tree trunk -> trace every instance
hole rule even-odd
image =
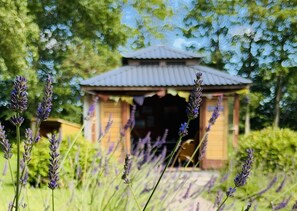
[[[281,76],[277,76],[276,81],[277,79],[276,83],[275,98],[275,102],[274,117],[273,126],[274,128],[278,128],[279,126],[280,110],[280,104],[282,93],[282,80]]]

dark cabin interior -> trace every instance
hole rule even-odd
[[[165,96],[160,98],[159,96],[155,95],[154,96],[145,98],[144,102],[142,106],[137,105],[136,109],[135,118],[135,125],[133,130],[131,134],[132,141],[132,146],[134,149],[140,138],[144,138],[148,132],[151,132],[151,140],[152,146],[157,138],[163,136],[165,129],[168,129],[168,134],[165,145],[167,149],[167,155],[172,151],[177,141],[179,136],[178,134],[181,124],[187,121],[186,109],[187,103],[184,98],[177,96],[173,96],[168,94]],[[197,140],[199,136],[198,132],[199,130],[199,118],[191,121],[188,131],[188,135],[181,140],[185,141],[191,139]],[[161,147],[156,154],[161,153],[162,149]],[[198,144],[195,142],[196,146]]]

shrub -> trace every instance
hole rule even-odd
[[[88,168],[91,164],[93,158],[89,154],[94,154],[94,147],[90,145],[94,145],[82,137],[79,137],[76,141],[71,151],[70,151],[61,171],[60,176],[61,180],[60,181],[61,185],[64,186],[66,179],[77,179],[78,181],[82,178],[84,170]],[[43,138],[35,145],[32,151],[32,155],[30,163],[28,164],[29,172],[29,176],[28,181],[30,185],[42,187],[47,185],[49,181],[48,179],[49,153],[49,142],[47,138]],[[60,147],[60,155],[62,160],[73,139],[69,137],[69,139],[62,139]]]
[[[249,135],[241,137],[239,144],[239,149],[236,156],[241,161],[245,155],[246,149],[250,148],[254,149],[255,155],[254,161],[255,167],[261,167],[265,173],[272,172],[278,170],[288,172],[297,168],[297,153],[296,155],[297,147],[297,141],[296,143],[297,132],[287,129],[281,129],[268,128],[258,131],[251,132]]]

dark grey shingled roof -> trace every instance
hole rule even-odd
[[[146,65],[142,66],[124,66],[99,75],[81,82],[81,86],[108,87],[145,87],[149,86],[154,87],[188,86],[192,86],[194,83],[195,76],[197,72],[202,72],[203,84],[205,86],[218,86],[247,85],[252,83],[252,81],[238,76],[234,76],[212,68],[199,65],[195,66],[172,65],[168,66],[151,66]]]
[[[138,50],[134,52],[126,54],[123,55],[124,58],[137,59],[193,59],[202,58],[202,55],[179,50],[165,46],[152,46],[150,47]]]

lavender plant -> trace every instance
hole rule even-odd
[[[20,170],[21,165],[20,160],[20,127],[24,120],[25,119],[21,116],[23,112],[27,109],[28,105],[27,81],[24,77],[20,76],[17,76],[15,81],[14,84],[14,88],[12,92],[11,93],[11,97],[9,106],[11,110],[14,114],[11,118],[11,122],[15,125],[16,129],[17,151],[17,165],[16,184],[15,199],[15,203],[13,206],[15,207],[16,211],[18,211],[19,207],[20,184],[20,177],[21,179]]]
[[[38,108],[37,115],[40,120],[36,129],[35,136],[32,135],[32,131],[30,129],[26,130],[26,138],[25,142],[24,147],[23,159],[21,161],[21,154],[20,147],[21,143],[20,128],[24,120],[22,113],[27,110],[28,105],[27,80],[22,76],[17,76],[14,83],[14,87],[11,93],[11,97],[9,107],[13,114],[10,120],[16,128],[17,164],[16,162],[17,170],[15,182],[16,185],[15,190],[15,195],[9,209],[13,209],[14,207],[16,211],[20,210],[19,209],[20,203],[19,199],[21,195],[21,187],[25,185],[27,181],[28,173],[27,165],[30,160],[30,155],[32,150],[33,144],[39,140],[38,129],[41,121],[45,120],[48,116],[51,109],[52,85],[51,87],[52,80],[48,77],[45,89],[45,95],[42,102]],[[1,139],[1,144],[3,147],[4,155],[7,160],[12,156],[11,152],[11,148],[9,143],[5,135],[4,129],[1,125],[0,131]]]
[[[183,177],[177,169],[173,178],[171,174],[164,174],[181,144],[182,137],[187,134],[190,122],[199,115],[199,108],[201,100],[201,74],[197,74],[194,88],[191,93],[187,109],[188,120],[180,125],[179,138],[173,152],[166,158],[166,147],[163,147],[167,136],[168,130],[153,143],[150,133],[140,138],[136,147],[132,152],[133,156],[127,154],[124,165],[120,163],[115,155],[118,145],[135,124],[135,106],[132,110],[130,118],[120,132],[120,139],[105,152],[101,147],[101,140],[107,135],[112,123],[112,118],[110,117],[103,131],[99,135],[97,142],[84,148],[78,146],[79,134],[67,144],[67,139],[63,143],[53,134],[49,140],[50,153],[48,179],[48,186],[51,190],[51,204],[44,202],[44,209],[53,208],[58,208],[57,203],[62,195],[70,194],[68,199],[59,204],[59,209],[78,210],[132,210],[136,207],[140,210],[150,209],[155,210],[166,210],[170,209],[181,210],[198,210],[204,209],[202,204],[196,200],[203,192],[213,193],[218,177],[212,177],[203,187],[197,186],[195,181],[190,181],[188,177]],[[24,148],[17,164],[18,170],[15,189],[15,197],[8,210],[18,210],[25,204],[20,194],[28,179],[29,165],[32,161],[33,150],[43,147],[41,143],[38,130],[41,122],[48,118],[51,109],[52,89],[52,81],[49,76],[46,81],[43,100],[38,106],[37,113],[36,130],[26,129],[24,140]],[[251,171],[253,156],[253,150],[247,150],[248,155],[241,170],[235,177],[234,186],[227,189],[225,198],[222,202],[222,192],[218,191],[216,203],[217,210],[228,209],[225,202],[230,198],[236,195],[238,189],[245,186]],[[10,108],[15,112],[12,121],[16,127],[20,127],[23,121],[22,113],[26,110],[27,102],[26,98],[27,94],[26,81],[23,77],[17,77],[14,90],[12,96]],[[203,158],[207,145],[208,134],[219,115],[222,102],[222,95],[205,129],[205,134],[199,145],[195,150],[201,152],[198,162]],[[12,156],[10,144],[4,129],[0,122],[0,142],[4,153],[4,157],[8,162]],[[278,210],[288,206],[291,196],[280,197],[281,201],[271,203],[271,210]],[[264,190],[256,192],[258,196],[262,195],[272,188],[277,182],[273,179]],[[92,118],[97,101],[95,100],[89,111],[88,118]],[[284,189],[285,177],[275,190],[279,193]],[[72,171],[65,174],[65,168],[66,164],[71,166]],[[62,150],[61,155],[58,149],[61,143],[68,146]],[[253,196],[250,201],[245,210],[249,210],[253,202]],[[157,148],[163,151],[160,155],[156,155]],[[293,205],[292,210],[296,210],[296,205]],[[20,103],[20,105],[11,105],[14,103]],[[20,136],[18,132],[19,143],[20,145]],[[227,180],[222,178],[221,182]],[[59,181],[60,177],[64,179]]]
[[[231,187],[226,191],[226,195],[225,199],[221,202],[217,209],[217,211],[221,210],[224,205],[225,207],[225,202],[229,199],[227,198],[233,197],[235,192],[236,192],[236,188],[238,188],[244,186],[246,183],[248,178],[251,171],[253,160],[253,151],[252,149],[248,149],[247,152],[247,157],[242,167],[242,169],[240,173],[238,173],[234,179],[234,183],[235,187]]]
[[[59,175],[59,171],[58,173],[59,167],[59,150],[60,138],[58,139],[53,133],[50,139],[49,138],[50,146],[50,157],[49,174],[49,178],[50,182],[49,182],[48,186],[52,191],[52,210],[54,211],[55,206],[54,199],[54,189],[58,187]]]
[[[183,137],[187,134],[187,130],[189,122],[194,119],[198,117],[202,94],[202,90],[201,86],[202,82],[202,75],[201,73],[197,73],[194,87],[190,94],[189,101],[188,105],[186,110],[188,119],[187,122],[183,123],[182,124],[179,131],[179,137],[175,146],[159,178],[144,207],[143,210],[144,211],[147,207],[157,188],[166,170],[172,161],[174,155],[177,151],[180,146]]]

